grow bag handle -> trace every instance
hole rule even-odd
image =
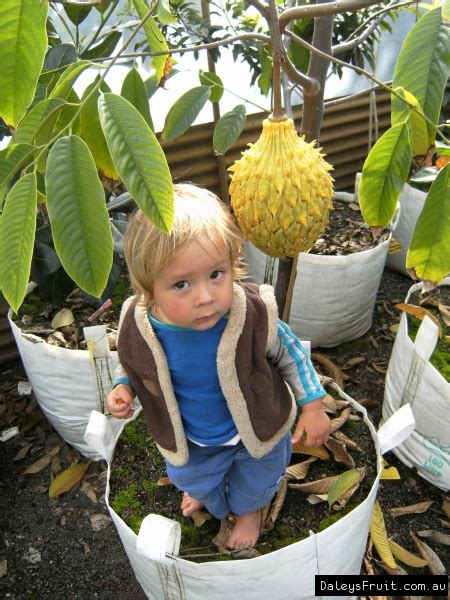
[[[164,563],[171,562],[172,556],[178,556],[181,537],[181,528],[180,523],[157,514],[149,514],[143,520],[137,538],[136,546],[137,552],[146,558]]]
[[[381,454],[384,454],[404,441],[413,431],[415,427],[415,422],[411,407],[409,404],[405,404],[394,413],[378,430],[377,435]]]
[[[109,422],[105,415],[93,409],[85,432],[84,438],[87,444],[108,462],[111,461],[115,443],[115,438]]]

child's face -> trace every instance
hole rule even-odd
[[[188,242],[176,252],[173,258],[161,272],[154,282],[154,303],[151,309],[152,315],[157,319],[165,323],[198,330],[205,330],[214,326],[223,315],[227,313],[231,305],[233,297],[233,276],[230,255],[226,248],[219,250],[206,237]]]

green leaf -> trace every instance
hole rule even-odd
[[[448,26],[442,22],[442,12],[440,7],[428,12],[420,18],[405,38],[396,65],[393,81],[393,88],[401,87],[413,94],[422,107],[425,115],[434,123],[438,123],[444,92],[448,76],[448,66],[450,58],[450,32]],[[427,124],[429,145],[433,145],[435,138],[435,130]],[[401,101],[392,95],[392,112],[399,111]]]
[[[169,49],[167,42],[163,34],[160,30],[156,21],[152,16],[145,21],[144,29],[151,52],[157,52],[167,50]],[[152,59],[152,66],[155,70],[158,84],[163,77],[167,78],[172,66],[176,61],[168,54],[166,55],[154,56]],[[144,0],[132,0],[135,8],[142,21],[149,11],[149,7],[145,4]]]
[[[35,148],[33,145],[25,143],[11,143],[4,149],[0,151],[0,190],[4,190],[18,170],[26,164],[31,161]]]
[[[44,66],[44,70],[55,70],[73,63],[77,61],[77,54],[75,46],[73,44],[65,43],[53,47],[49,49],[45,57]]]
[[[135,201],[147,217],[161,230],[170,233],[173,225],[174,214],[173,205],[173,189],[172,180],[167,161],[158,140],[138,111],[126,99],[108,92],[99,98],[99,111],[101,123],[110,152],[117,170]]]
[[[267,96],[271,88],[272,82],[272,49],[267,44],[261,47],[260,53],[261,69],[261,74],[258,80],[258,84],[260,88],[262,93]]]
[[[210,102],[219,102],[223,95],[224,90],[223,83],[220,77],[216,74],[212,72],[200,70],[199,77],[201,85],[209,86],[211,89]]]
[[[100,95],[100,90],[90,94],[96,85],[96,81],[87,87],[83,95],[83,101],[89,95],[83,106],[80,116],[81,134],[82,139],[86,142],[93,157],[98,170],[105,176],[114,180],[118,180],[119,176],[110,154],[100,121],[98,109],[98,99]],[[101,85],[101,91],[106,92],[110,90],[104,81]]]
[[[73,84],[77,77],[87,68],[96,66],[90,61],[86,60],[83,60],[70,64],[60,76],[55,86],[48,97],[66,99],[70,92]]]
[[[81,480],[90,464],[90,461],[85,463],[77,463],[73,464],[58,474],[51,482],[48,493],[50,499],[58,496],[73,489]]]
[[[130,102],[138,111],[143,117],[150,128],[153,132],[154,130],[153,124],[150,112],[149,99],[146,87],[137,69],[133,68],[129,70],[123,82],[121,90],[121,96]]]
[[[450,271],[450,166],[448,163],[438,174],[429,191],[423,208],[415,227],[407,254],[406,267],[415,269],[416,275],[421,278],[435,282],[440,282],[445,275]]]
[[[436,153],[440,155],[450,156],[450,146],[440,141],[436,141],[435,148],[436,146]]]
[[[41,101],[34,106],[25,116],[19,124],[14,136],[14,143],[31,143],[40,130],[44,127],[47,121],[53,117],[56,121],[60,109],[65,102],[65,101],[59,98],[50,98]]]
[[[213,143],[214,151],[218,154],[224,154],[235,142],[239,137],[245,125],[246,117],[246,112],[245,105],[241,104],[236,106],[230,111],[224,114],[218,121],[215,127],[213,137]]]
[[[163,130],[161,134],[161,139],[169,141],[172,140],[186,132],[195,120],[201,110],[206,103],[210,96],[211,90],[208,86],[199,86],[189,90],[180,97],[171,107],[166,117]]]
[[[177,17],[172,14],[170,8],[170,4],[169,0],[159,0],[158,5],[158,11],[157,13],[159,22],[164,25],[167,25],[171,23],[177,22]]]
[[[335,502],[341,498],[345,493],[353,487],[361,480],[360,473],[357,469],[351,469],[343,473],[334,481],[329,490],[327,499],[329,507],[331,508]]]
[[[47,206],[53,234],[54,245],[65,270],[78,286],[92,295],[99,297],[106,285],[112,264],[113,243],[103,188],[98,176],[94,161],[85,142],[76,136],[66,136],[58,140],[51,149],[48,156],[46,174]]]
[[[111,32],[102,39],[99,43],[94,46],[87,48],[81,52],[81,59],[91,60],[106,57],[111,55],[116,47],[122,36],[121,32],[116,30]]]
[[[14,184],[7,197],[3,213],[0,219],[0,285],[3,295],[16,313],[24,299],[28,283],[32,257],[36,225],[37,186],[35,173],[31,173],[22,177]]]
[[[392,127],[381,136],[371,150],[363,167],[359,191],[359,200],[363,217],[368,226],[377,226],[384,227],[388,225],[394,214],[400,192],[408,177],[411,155],[411,147],[409,142],[408,127],[406,123],[401,123]]]
[[[91,6],[84,7],[79,5],[74,5],[64,4],[64,10],[69,18],[73,25],[77,26],[85,20],[93,7]]]
[[[28,106],[32,102],[47,48],[47,40],[46,23],[48,7],[48,3],[37,0],[1,0],[0,5],[0,21],[1,25],[0,46],[1,65],[0,74],[0,115],[8,125],[16,126],[25,113]]]
[[[392,109],[391,117],[392,126],[403,122],[407,122],[409,131],[412,153],[412,157],[426,155],[428,148],[428,139],[427,124],[423,117],[418,114],[405,103],[400,103],[400,105]],[[410,92],[398,87],[395,91],[399,93],[405,100],[411,104],[423,115],[423,110],[416,98]]]

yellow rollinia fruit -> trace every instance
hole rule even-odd
[[[258,141],[243,152],[242,157],[229,168],[231,175],[230,193],[232,206],[239,225],[246,238],[265,253],[273,257],[292,257],[303,251],[308,251],[323,232],[328,221],[329,211],[332,206],[333,180],[329,173],[333,167],[324,160],[319,148],[315,148],[315,142],[307,143],[297,134],[292,120],[285,116],[277,118],[271,116],[263,122],[263,131]]]

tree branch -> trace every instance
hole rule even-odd
[[[325,4],[305,5],[298,7],[285,10],[279,17],[280,30],[283,32],[290,21],[299,20],[306,18],[317,17],[353,11],[374,5],[379,4],[379,0],[342,0]]]
[[[351,50],[363,43],[379,26],[384,19],[388,16],[385,14],[380,16],[375,20],[372,23],[360,36],[342,43],[338,45],[332,46],[332,55],[335,56]]]
[[[283,59],[281,63],[281,67],[291,81],[301,86],[305,95],[315,95],[318,91],[320,87],[319,83],[316,79],[309,77],[297,69],[291,61],[285,49],[283,47],[282,52]]]
[[[448,140],[439,130],[436,124],[434,123],[411,103],[406,100],[403,96],[377,78],[377,77],[366,70],[362,68],[343,61],[323,52],[307,42],[300,37],[290,31],[286,31],[285,34],[291,37],[295,41],[312,52],[337,64],[344,67],[349,68],[364,76],[402,101],[412,110],[424,119],[432,128],[436,130],[439,136],[448,144]]]
[[[282,101],[281,74],[282,48],[282,43],[280,31],[278,23],[278,12],[275,0],[269,0],[269,29],[271,33],[272,47],[272,79],[273,101],[273,117],[284,117]]]

